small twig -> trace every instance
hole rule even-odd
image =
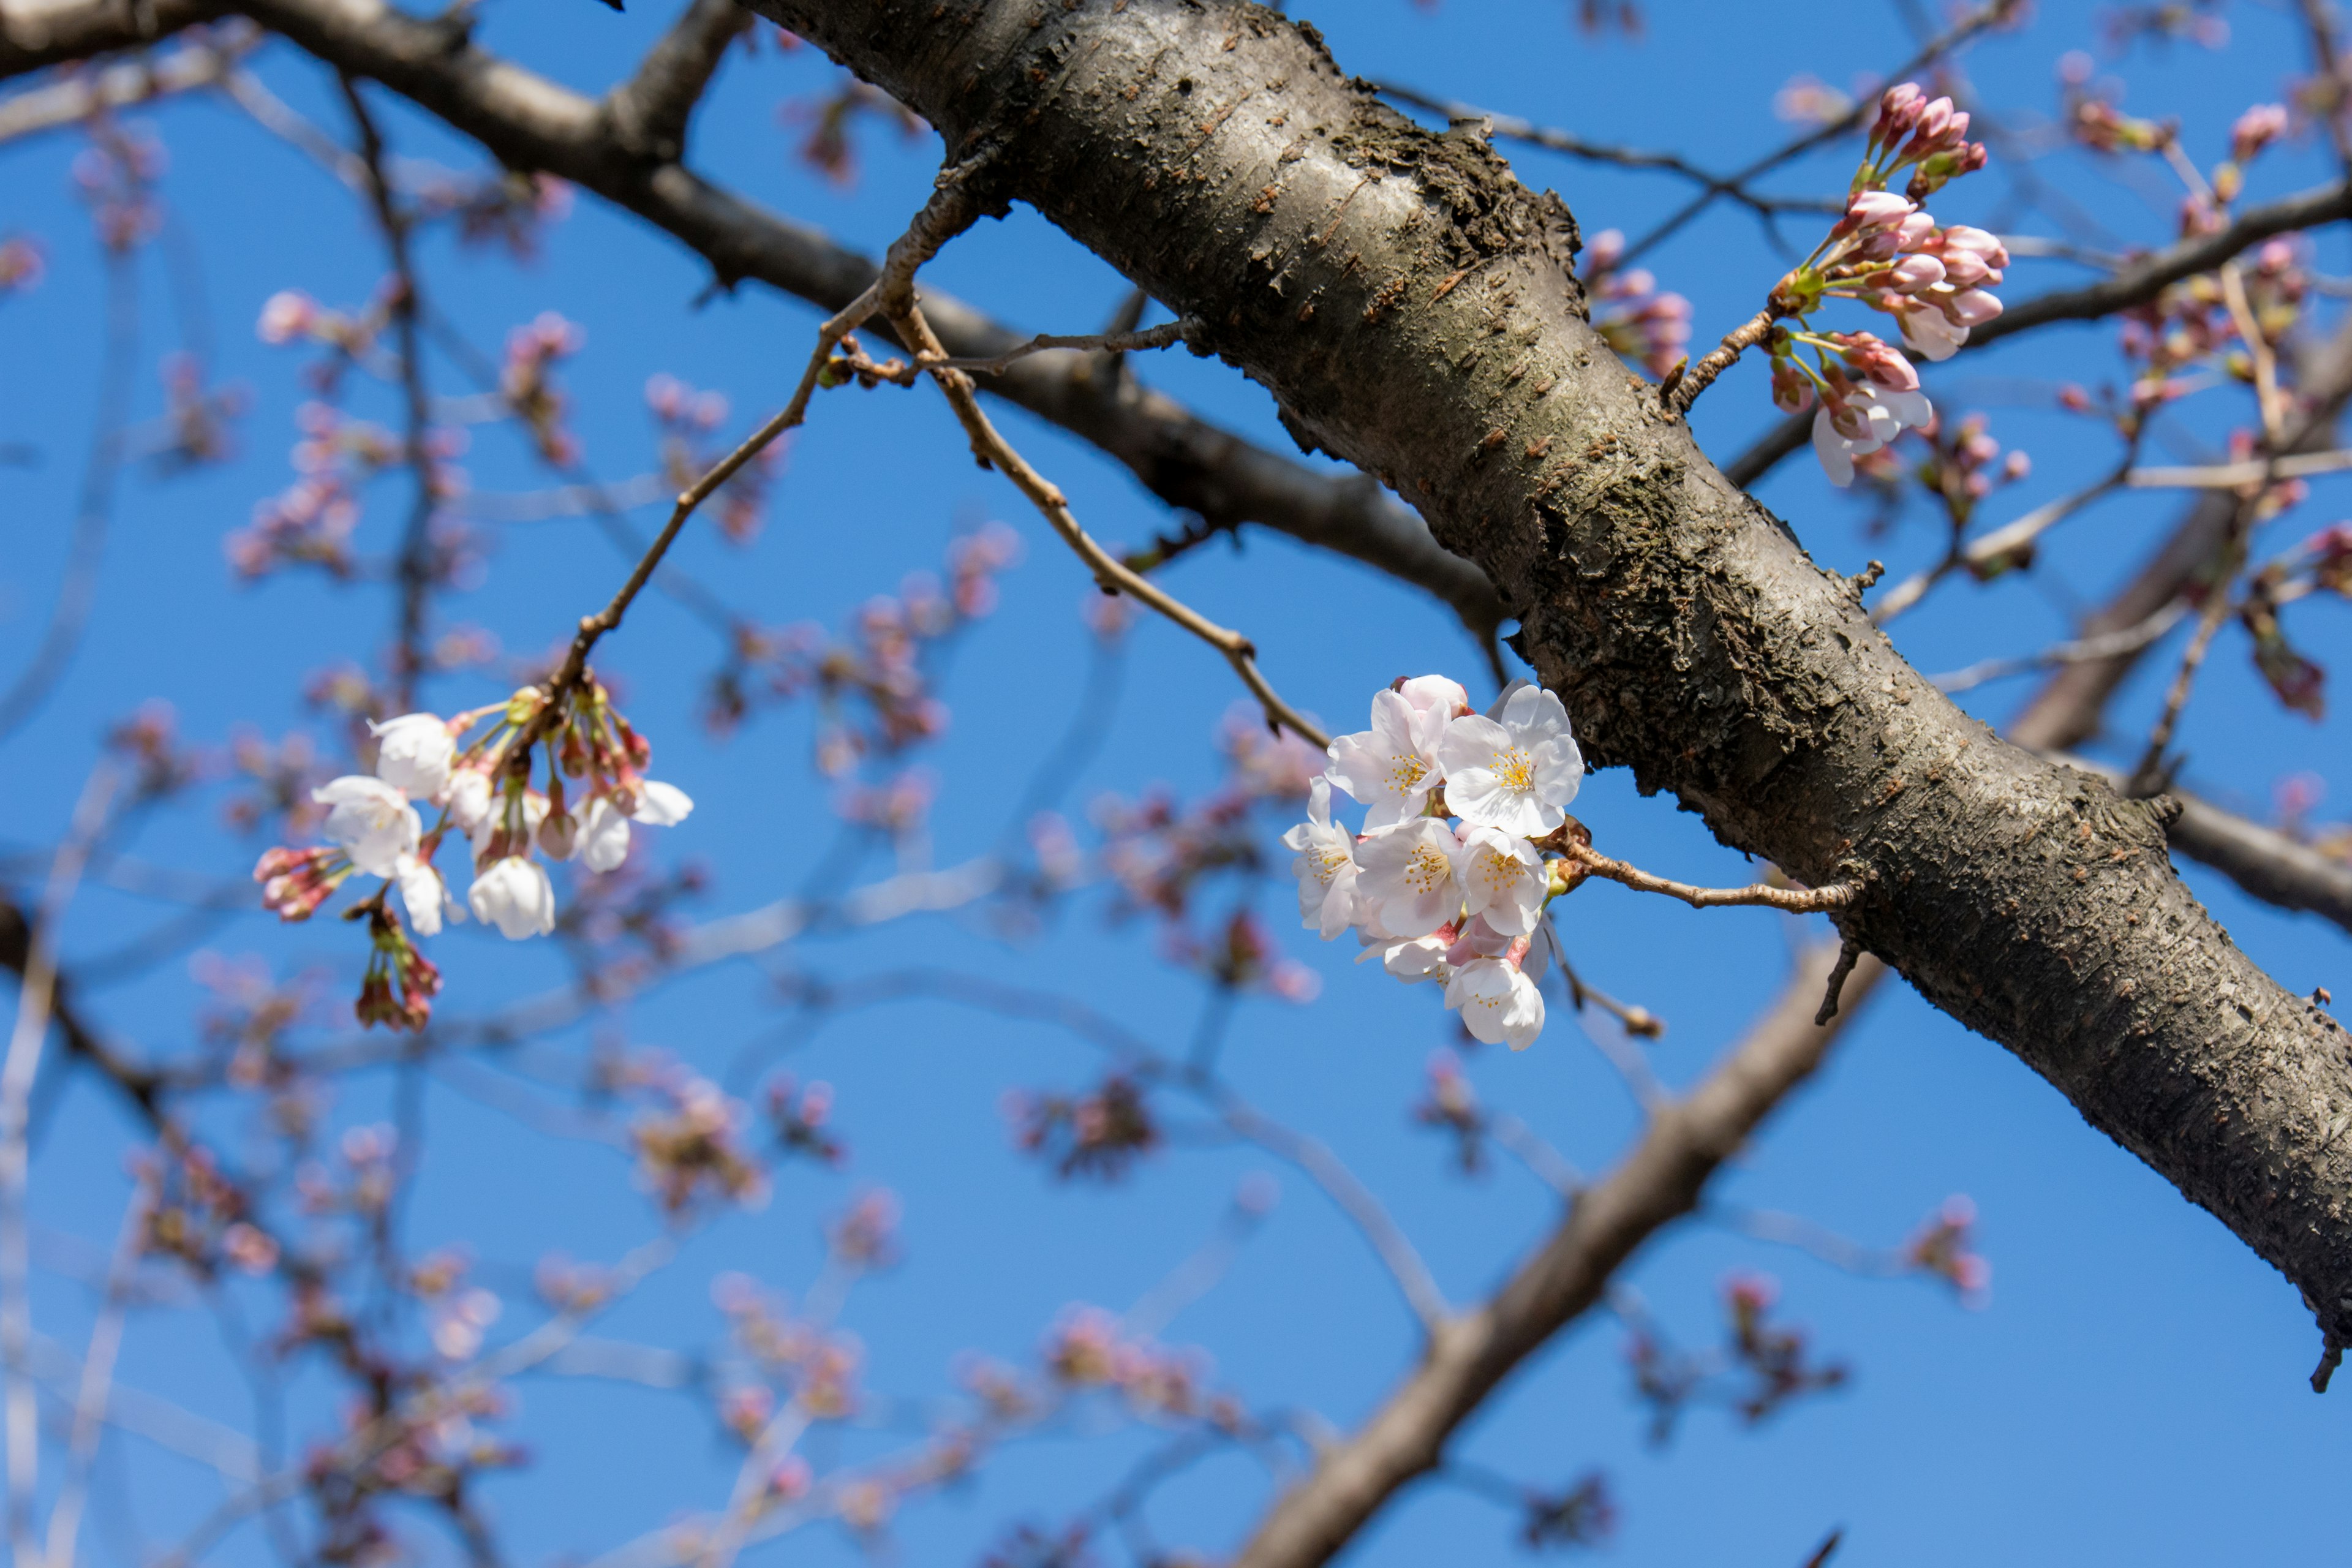
[[[1682,416],[1712,382],[1738,360],[1747,348],[1761,342],[1770,332],[1782,313],[1777,305],[1769,306],[1722,339],[1720,345],[1685,371],[1669,374],[1660,386],[1660,403],[1672,416]]]
[[[2277,379],[2275,358],[2246,293],[2241,267],[2234,260],[2219,269],[2224,297],[2236,327],[2251,355],[2265,444],[2273,453],[2282,452],[2286,444],[2284,434],[2284,408]]]
[[[2126,794],[2141,796],[2154,789],[2161,776],[2164,753],[2168,749],[2195,679],[2216,635],[2231,611],[2228,576],[2210,588],[2210,598],[2166,695],[2164,707],[2126,787]]]
[[[1822,1003],[1815,1016],[1814,1023],[1817,1027],[1825,1026],[1837,1016],[1843,985],[1853,972],[1863,951],[1860,942],[1849,936],[1843,939],[1838,957],[1827,979]]]
[[[414,494],[394,573],[399,588],[394,646],[392,657],[392,711],[398,714],[414,709],[416,684],[425,666],[425,644],[434,575],[431,524],[438,500],[429,444],[431,404],[424,375],[419,325],[422,300],[410,242],[412,220],[397,203],[387,169],[385,142],[353,76],[339,71],[338,81],[358,132],[365,189],[388,252],[395,288],[388,305],[404,402],[403,461],[414,474]]]
[[[1258,700],[1271,727],[1287,728],[1318,748],[1328,746],[1329,736],[1283,700],[1256,667],[1255,646],[1240,633],[1213,623],[1125,565],[1085,531],[1074,516],[1063,493],[1035,470],[1001,436],[980,405],[970,376],[943,363],[947,356],[919,307],[910,299],[904,311],[892,317],[894,327],[921,362],[935,360],[927,369],[964,426],[977,458],[1007,476],[1094,573],[1097,584],[1108,593],[1126,593],[1220,651]]]
[[[1967,690],[1992,680],[2039,669],[2114,658],[2136,652],[2164,637],[2188,612],[2185,601],[2175,599],[2138,624],[2112,633],[2058,643],[2039,652],[2019,658],[1985,659],[1958,670],[1931,678],[1934,685],[1948,694]]]
[[[918,356],[915,368],[924,370],[944,367],[976,374],[1000,375],[1013,362],[1044,351],[1059,349],[1115,353],[1159,349],[1187,342],[1200,323],[1192,318],[1181,318],[1142,330],[1074,335],[1043,333],[992,358],[964,358]]]
[[[1561,841],[1547,841],[1592,874],[1638,890],[1676,898],[1695,907],[1763,906],[1798,913],[1821,912],[1846,909],[1859,898],[1863,884],[1852,880],[1812,889],[1774,887],[1765,883],[1741,888],[1704,888],[1659,878],[1602,854],[1570,837]]]
[[[65,1477],[50,1514],[46,1562],[61,1568],[74,1563],[76,1539],[98,1447],[113,1388],[113,1375],[122,1339],[135,1273],[147,1237],[152,1194],[144,1181],[135,1184],[106,1279],[102,1307],[92,1331],[75,1398]]]
[[[1823,1568],[1843,1542],[1843,1527],[1832,1530],[1811,1556],[1807,1560],[1801,1568]]]
[[[2147,467],[2132,469],[2125,481],[2132,488],[2216,489],[2238,489],[2271,480],[2306,477],[2352,468],[2352,448],[2333,448],[2322,451],[2287,455],[2275,459],[2252,458],[2232,463],[2177,467]]]
[[[2345,1345],[2332,1331],[2325,1337],[2322,1356],[2310,1379],[2311,1387],[2315,1394],[2325,1394],[2328,1388],[2334,1373],[2342,1362]]]

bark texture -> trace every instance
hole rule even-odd
[[[2345,1033],[2241,954],[2171,870],[2163,838],[2167,804],[2122,801],[2101,780],[2009,746],[1954,707],[1901,659],[1838,576],[1815,568],[1780,521],[1729,483],[1591,331],[1571,269],[1577,230],[1558,198],[1528,192],[1468,129],[1433,135],[1389,110],[1336,67],[1311,27],[1231,0],[761,0],[758,8],[926,115],[959,160],[983,154],[994,197],[1026,200],[1171,308],[1207,321],[1211,346],[1272,390],[1295,432],[1390,482],[1422,510],[1439,542],[1480,564],[1522,622],[1521,649],[1569,706],[1591,755],[1700,813],[1722,839],[1817,884],[1861,874],[1871,890],[1840,924],[1951,1015],[2012,1048],[2109,1133],[2214,1213],[2301,1289],[2331,1339],[2352,1333],[2352,1078]]]

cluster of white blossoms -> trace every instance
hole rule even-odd
[[[1401,680],[1373,698],[1370,730],[1333,740],[1328,769],[1311,785],[1309,820],[1289,830],[1303,924],[1329,939],[1351,929],[1389,973],[1408,984],[1436,981],[1475,1039],[1523,1048],[1534,1041],[1544,1024],[1538,925],[1548,902],[1580,879],[1566,860],[1547,860],[1541,848],[1563,829],[1584,768],[1567,715],[1557,696],[1533,684],[1514,682],[1484,715],[1474,710],[1461,684],[1433,674]],[[1367,807],[1361,835],[1333,822],[1334,786]]]
[[[321,830],[328,846],[268,850],[255,869],[266,905],[289,921],[305,919],[353,874],[384,879],[385,886],[362,906],[375,910],[378,944],[390,982],[404,994],[402,964],[420,962],[382,908],[383,894],[396,889],[415,933],[430,937],[467,910],[512,941],[551,932],[557,921],[553,889],[542,860],[575,860],[598,874],[619,867],[628,853],[632,823],[669,826],[684,820],[693,805],[683,790],[643,776],[651,749],[592,681],[549,721],[546,694],[528,687],[504,703],[444,719],[432,713],[411,713],[371,727],[379,750],[375,773],[341,776],[312,792],[329,810]],[[445,838],[454,833],[470,844],[473,879],[461,905],[433,862]],[[531,753],[545,747],[547,790],[531,787]],[[493,714],[497,720],[480,738],[460,748],[464,734]],[[419,805],[438,808],[439,819],[427,830]],[[411,1027],[429,1010],[419,1002],[410,1008]],[[582,798],[567,807],[565,777]]]

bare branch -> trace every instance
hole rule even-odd
[[[1570,836],[1558,844],[1562,853],[1595,875],[1638,890],[1675,898],[1694,907],[1763,906],[1792,912],[1823,912],[1849,908],[1860,895],[1863,886],[1857,882],[1843,882],[1812,889],[1771,886],[1765,884],[1732,889],[1704,888],[1657,877],[1602,854]]]
[[[686,11],[646,56],[634,77],[607,94],[606,106],[614,132],[624,145],[663,162],[678,162],[684,157],[688,122],[730,47],[753,22],[752,15],[730,0],[691,0]]]

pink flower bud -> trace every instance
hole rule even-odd
[[[1912,145],[1914,151],[1923,151],[1941,142],[1953,119],[1955,106],[1948,96],[1937,98],[1928,102],[1922,110]]]
[[[1859,332],[1849,335],[1842,358],[1875,385],[1896,391],[1916,391],[1920,385],[1916,369],[1899,351],[1870,332]]]
[[[1916,125],[1926,97],[1916,83],[1904,82],[1888,89],[1882,96],[1880,111],[1874,136],[1880,143],[1889,145],[1899,142]]]
[[[1889,286],[1901,292],[1916,293],[1945,281],[1944,265],[1932,255],[1917,253],[1905,257],[1891,268],[1888,279]]]
[[[1846,220],[1856,231],[1892,227],[1916,213],[1915,205],[1901,195],[1884,191],[1865,191],[1855,194],[1849,203]]]
[[[2287,128],[2287,111],[2282,104],[2263,104],[2248,109],[2232,126],[2232,161],[2242,163],[2247,162],[2272,142],[2284,135]]]
[[[1942,229],[1939,250],[1948,258],[1955,250],[1968,252],[1980,257],[1992,268],[2004,268],[2011,264],[2010,255],[1999,238],[1987,231],[1969,226],[1957,225]]]
[[[1981,257],[1968,251],[1950,251],[1941,258],[1945,279],[1958,289],[1971,289],[1989,280],[1998,282],[2000,275],[1986,264]]]
[[[1959,293],[1945,304],[1944,314],[1957,324],[1972,328],[1992,320],[2001,313],[2001,303],[1997,297],[1982,289],[1973,289]]]
[[[1953,114],[1940,139],[1941,143],[1948,147],[1957,147],[1964,142],[1971,117],[1968,111],[1959,111]]]

